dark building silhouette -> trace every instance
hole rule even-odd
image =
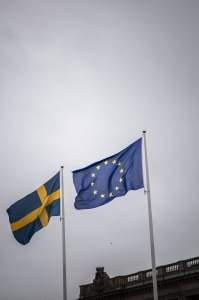
[[[152,270],[147,270],[124,276],[117,276],[111,279],[105,271],[103,267],[98,267],[96,270],[95,277],[92,283],[80,286],[80,295],[78,299],[93,300],[114,300],[118,299],[135,300],[149,300],[153,299]],[[157,272],[158,296],[158,300],[199,300],[199,256],[191,259],[176,262],[168,265],[160,266],[156,268]]]

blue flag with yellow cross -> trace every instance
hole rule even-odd
[[[142,165],[142,138],[141,138],[120,152],[116,154],[97,162],[96,162],[89,166],[79,170],[73,171],[73,180],[77,195],[75,199],[75,209],[91,209],[108,203],[117,197],[123,196],[130,190],[136,190],[144,187]]]
[[[60,171],[54,177],[41,186],[35,191],[11,205],[7,210],[9,218],[11,229],[16,240],[23,245],[27,244],[35,233],[44,227],[48,225],[51,216],[60,216]]]

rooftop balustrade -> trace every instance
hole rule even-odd
[[[199,257],[195,257],[187,260],[182,260],[171,264],[160,266],[156,268],[157,282],[160,283],[166,281],[171,278],[179,277],[190,274],[199,272]],[[122,289],[126,289],[135,287],[144,286],[152,282],[152,270],[151,269],[143,271],[123,276],[118,276],[111,278],[113,285],[113,289],[118,290]],[[80,295],[88,295],[92,293],[93,289],[93,283],[80,286]]]

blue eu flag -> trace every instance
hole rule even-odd
[[[124,196],[129,190],[136,190],[144,187],[143,181],[142,160],[142,140],[141,138],[117,154],[97,162],[89,166],[79,170],[73,171],[73,180],[77,194],[74,205],[76,209],[91,209],[106,204],[111,201],[116,197]]]

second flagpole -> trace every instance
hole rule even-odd
[[[66,250],[65,233],[65,219],[64,202],[64,187],[63,172],[64,166],[61,166],[61,200],[62,198],[61,205],[61,212],[62,230],[62,247],[63,265],[63,300],[67,300],[67,290],[66,273]]]
[[[146,176],[146,190],[148,201],[148,207],[149,221],[150,237],[151,251],[152,269],[153,287],[154,300],[158,300],[157,284],[156,271],[155,255],[154,238],[153,231],[152,212],[151,203],[150,184],[149,179],[148,160],[147,156],[146,139],[146,131],[143,131],[144,144],[145,152],[145,158]]]

